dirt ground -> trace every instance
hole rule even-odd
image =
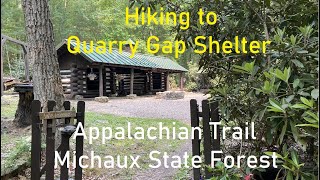
[[[108,103],[101,103],[91,100],[86,102],[86,110],[94,112],[98,112],[117,115],[128,117],[137,117],[156,118],[160,118],[173,119],[180,120],[187,123],[190,123],[190,100],[195,98],[198,102],[198,104],[201,104],[201,100],[205,99],[208,97],[201,93],[195,93],[187,92],[184,99],[174,100],[156,99],[155,96],[139,97],[134,99],[120,98],[111,98]]]
[[[163,118],[180,120],[185,123],[190,124],[190,99],[196,99],[201,108],[201,100],[205,99],[208,97],[201,93],[193,93],[187,92],[184,99],[174,100],[156,99],[155,96],[142,97],[138,97],[134,99],[118,98],[113,98],[107,103],[101,103],[94,101],[86,101],[86,110],[88,111],[104,113],[117,115],[131,117]],[[168,168],[162,166],[156,169],[149,169],[142,171],[135,175],[134,180],[170,180],[177,173],[178,169]],[[178,149],[173,154],[182,157],[184,152],[191,152],[191,140],[185,143]]]

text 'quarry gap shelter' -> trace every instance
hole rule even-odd
[[[183,78],[184,74],[188,70],[168,58],[159,56],[149,55],[137,53],[133,58],[129,58],[131,54],[128,45],[124,47],[125,51],[121,53],[114,48],[112,53],[107,52],[102,54],[95,52],[85,54],[83,50],[85,48],[90,49],[89,44],[84,48],[82,42],[80,46],[80,53],[76,54],[70,53],[67,49],[67,40],[57,46],[57,51],[60,70],[64,92],[68,98],[72,98],[76,95],[80,95],[86,98],[89,98],[101,96],[123,96],[136,94],[137,95],[154,94],[157,92],[169,90],[169,74],[176,73],[180,73],[180,88],[183,89]],[[71,48],[76,46],[76,42],[71,42]]]

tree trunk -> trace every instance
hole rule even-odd
[[[57,105],[56,110],[62,109],[64,100],[63,89],[60,75],[59,70],[59,66],[57,58],[57,54],[55,48],[52,23],[50,17],[48,2],[48,0],[22,0],[22,2],[26,26],[28,49],[27,53],[27,57],[33,65],[33,85],[34,99],[41,101],[44,111],[48,110],[47,109],[47,101],[52,100],[56,101]]]
[[[31,103],[33,99],[33,93],[31,92],[20,92],[19,95],[19,99],[18,108],[16,112],[14,121],[18,127],[19,126],[22,127],[31,125]]]

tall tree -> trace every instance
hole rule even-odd
[[[64,100],[63,91],[60,74],[59,73],[59,66],[57,58],[57,54],[55,48],[53,28],[52,22],[50,16],[49,8],[48,4],[48,0],[22,0],[22,5],[24,13],[28,47],[28,51],[27,58],[32,62],[33,66],[33,85],[34,99],[40,100],[44,107],[44,110],[46,110],[46,102],[49,100],[55,100],[57,103],[57,108],[61,110]]]

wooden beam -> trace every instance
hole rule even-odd
[[[130,82],[130,94],[133,94],[133,90],[134,78],[134,70],[135,69],[131,68]]]
[[[10,37],[5,35],[1,34],[1,39],[6,39],[7,40],[15,43],[23,46],[27,46],[27,43],[24,42]]]
[[[6,41],[6,40],[7,39],[2,37],[1,42],[1,97],[3,94],[4,88],[3,73],[3,47]]]
[[[23,57],[25,65],[25,77],[26,81],[30,81],[29,72],[29,63],[27,57],[26,51],[24,49],[24,53]],[[25,48],[24,45],[23,48]]]
[[[102,63],[99,67],[99,95],[100,97],[103,96],[103,88],[104,90],[103,85],[103,66]]]
[[[169,71],[166,75],[166,91],[169,91],[170,89],[170,78],[169,74],[170,76]]]
[[[183,90],[184,88],[184,73],[180,73],[180,90]]]
[[[40,111],[39,116],[41,120],[53,119],[70,118],[75,118],[76,116],[76,112],[72,110],[66,110],[64,111],[55,111],[45,112],[41,112]]]
[[[10,37],[5,35],[1,34],[1,86],[1,97],[3,94],[3,53],[2,55],[3,47],[4,45],[7,40],[22,46],[22,47],[24,54],[25,72],[25,78],[28,82],[30,80],[29,75],[29,65],[28,60],[26,56],[27,52],[27,43],[24,42]]]

